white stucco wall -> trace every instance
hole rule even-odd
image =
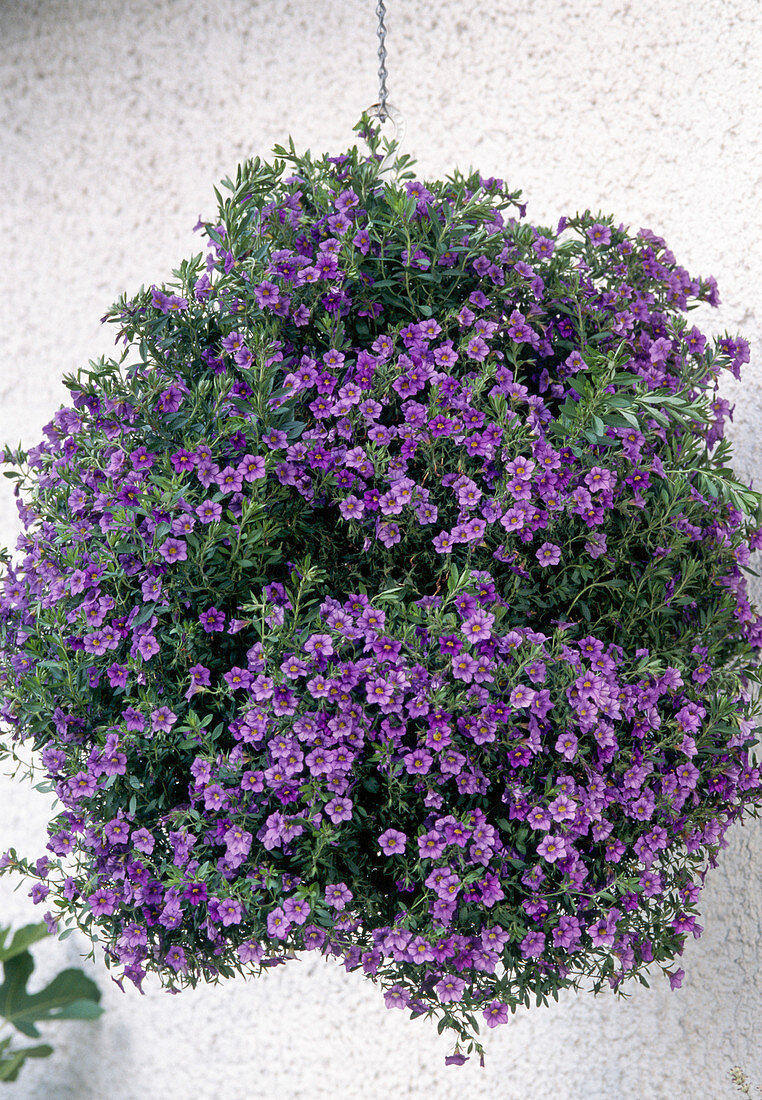
[[[68,0],[0,1],[0,204],[3,232],[0,271],[0,441],[36,443],[42,426],[65,397],[59,377],[113,347],[98,320],[118,294],[161,279],[199,243],[190,230],[200,214],[214,211],[213,186],[246,155],[261,155],[290,134],[298,147],[339,153],[352,141],[351,125],[377,97],[374,0]],[[543,223],[588,207],[660,233],[691,273],[717,276],[723,306],[698,320],[715,331],[741,331],[752,343],[752,362],[740,384],[722,386],[737,408],[731,429],[737,474],[762,481],[762,125],[759,108],[762,61],[762,8],[752,0],[388,0],[390,92],[407,121],[406,150],[417,156],[424,177],[472,166],[524,188],[529,218]],[[727,1070],[737,1062],[762,1083],[762,906],[762,824],[735,831],[703,894],[703,938],[685,945],[683,988],[673,993],[657,969],[652,990],[634,986],[630,1000],[565,996],[559,1005],[518,1014],[509,1025],[487,1035],[487,1066],[443,1067],[448,1047],[431,1025],[385,1009],[381,995],[363,977],[311,956],[260,979],[169,996],[147,982],[147,996],[117,990],[102,964],[84,963],[102,987],[106,1012],[99,1022],[47,1027],[57,1052],[45,1062],[27,1064],[18,1083],[1,1089],[7,1100],[132,1100],[426,1098],[556,1100],[717,1100],[735,1095]],[[0,782],[0,851],[12,844],[36,857],[45,847],[46,799],[4,778]],[[40,977],[77,963],[85,942],[74,938],[36,948]],[[22,888],[0,879],[0,922],[42,919]],[[0,499],[0,543],[15,543],[15,511],[5,484]]]

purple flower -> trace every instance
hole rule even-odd
[[[394,855],[404,853],[407,840],[406,836],[402,831],[389,828],[379,838],[379,845],[385,855]]]
[[[340,502],[339,507],[342,516],[346,519],[358,519],[362,517],[365,507],[363,502],[353,495],[349,495],[344,500]]]
[[[214,607],[210,607],[207,611],[204,612],[198,617],[206,633],[219,632],[224,630],[225,616],[223,612],[219,611]]]
[[[95,916],[110,916],[115,912],[117,905],[117,896],[116,892],[108,888],[102,887],[95,890],[87,899],[89,905],[92,911]]]
[[[311,910],[310,904],[306,899],[294,898],[287,898],[284,902],[283,907],[286,918],[293,924],[298,925],[303,925],[310,914]]]
[[[142,597],[144,602],[151,602],[159,599],[162,592],[162,580],[158,577],[150,577],[145,580],[141,586]]]
[[[469,358],[481,362],[486,358],[489,353],[489,347],[480,337],[476,336],[469,340],[466,349],[466,353]]]
[[[34,904],[40,904],[47,898],[50,888],[45,884],[39,882],[34,884],[28,895],[32,898]]]
[[[587,235],[594,245],[599,246],[610,244],[611,238],[611,228],[600,223],[595,223],[586,230]]]
[[[282,907],[278,906],[270,912],[267,918],[267,927],[269,935],[275,939],[284,940],[287,938],[292,927],[292,923],[286,916]]]
[[[160,646],[154,635],[150,634],[144,634],[138,640],[136,644],[137,650],[144,660],[148,661],[160,651]]]
[[[352,900],[353,896],[346,884],[342,883],[328,884],[325,889],[325,900],[328,905],[338,911],[344,910],[347,904]]]
[[[170,461],[174,469],[178,473],[183,473],[193,469],[198,463],[198,456],[194,453],[183,449],[179,449],[170,456]]]
[[[154,848],[155,844],[154,838],[150,832],[144,828],[140,828],[132,833],[131,841],[134,848],[142,852],[150,855]]]
[[[401,533],[399,525],[397,523],[385,521],[386,522],[378,522],[376,528],[376,536],[386,547],[390,547],[401,541]]]
[[[534,829],[542,830],[546,831],[550,829],[551,825],[551,820],[550,816],[545,808],[540,805],[531,810],[526,819],[529,825]]]
[[[427,774],[431,768],[434,760],[433,756],[424,748],[418,748],[412,752],[407,754],[404,758],[405,768],[408,774]]]
[[[377,703],[382,706],[391,702],[394,696],[394,690],[392,685],[388,681],[381,677],[367,680],[365,687],[367,701]]]
[[[521,708],[525,708],[531,705],[537,694],[534,689],[530,688],[525,685],[519,684],[512,691],[509,698],[510,703],[512,707]]]
[[[163,706],[152,712],[151,717],[151,724],[154,732],[158,732],[169,733],[177,720],[177,716],[167,706]]]
[[[313,634],[308,638],[304,644],[304,650],[307,654],[329,657],[335,653],[330,635],[326,634]]]
[[[462,999],[465,986],[464,980],[451,975],[445,975],[435,986],[437,994],[441,1003],[446,1003],[457,1002]]]
[[[561,551],[559,546],[549,542],[544,542],[540,548],[536,552],[536,556],[541,565],[545,567],[558,564],[561,557]]]
[[[685,972],[681,967],[674,971],[665,971],[669,979],[671,990],[677,989],[681,987]]]
[[[581,927],[579,921],[575,916],[563,913],[559,918],[557,927],[553,929],[552,935],[553,941],[555,946],[571,952],[577,950],[579,947],[581,936]]]
[[[134,732],[141,732],[145,729],[146,723],[146,717],[136,710],[132,706],[128,706],[123,712],[123,717],[127,730]]]
[[[231,690],[245,689],[249,687],[252,678],[248,670],[235,666],[224,674],[223,678]]]
[[[647,871],[640,875],[639,882],[642,888],[643,895],[646,897],[654,897],[660,895],[663,891],[661,875]]]
[[[464,621],[461,627],[461,632],[472,642],[488,639],[491,634],[491,629],[494,624],[495,616],[492,614],[482,610],[478,610]]]
[[[457,1051],[445,1058],[445,1065],[462,1065],[470,1059],[459,1051]]]
[[[172,414],[178,411],[183,402],[183,393],[178,386],[172,384],[169,388],[161,393],[155,405],[156,410],[166,415]],[[178,298],[174,300],[180,301]]]
[[[572,732],[567,732],[560,735],[555,742],[555,748],[566,760],[572,760],[576,756],[578,745],[577,737]]]
[[[206,901],[208,896],[206,883],[192,880],[186,884],[182,892],[182,899],[188,901],[191,906],[196,907]]]
[[[409,992],[400,984],[395,984],[385,992],[384,997],[386,1008],[398,1008],[405,1009],[410,1003],[411,998]]]
[[[264,953],[261,945],[252,940],[247,940],[237,948],[237,953],[241,962],[259,962],[262,958]]]
[[[544,933],[537,931],[530,931],[522,940],[520,946],[520,952],[523,958],[538,957],[542,955],[545,945],[545,937]]]
[[[243,909],[240,902],[231,898],[226,898],[217,907],[220,920],[224,926],[228,926],[232,924],[239,924],[241,920]],[[268,931],[270,928],[269,919],[268,921]]]
[[[262,442],[271,450],[278,449],[282,449],[286,446],[288,437],[285,431],[274,429],[270,429],[262,438]]]
[[[558,822],[571,821],[576,817],[577,809],[577,803],[572,800],[569,796],[561,794],[549,804],[548,809],[553,819]]]
[[[250,454],[246,454],[237,467],[237,472],[245,481],[249,483],[265,477],[265,458],[262,456],[255,456]]]
[[[121,818],[118,817],[108,822],[105,827],[104,832],[111,844],[116,844],[123,843],[128,840],[130,832],[130,828],[127,822]]]
[[[114,663],[107,668],[106,673],[111,687],[116,688],[126,688],[129,674],[127,666]]]
[[[494,1000],[483,1011],[483,1016],[488,1026],[492,1028],[507,1022],[509,1013],[509,1006],[505,1003]]]
[[[432,544],[437,552],[443,554],[451,553],[455,541],[449,532],[443,531],[432,540]]]
[[[352,820],[353,806],[351,799],[338,797],[330,800],[325,806],[325,810],[331,820],[334,824],[338,824],[344,821]]]
[[[201,664],[193,665],[189,670],[189,674],[191,679],[191,685],[185,695],[185,699],[189,699],[194,695],[200,692],[205,688],[210,686],[210,679],[211,675],[210,670]]]
[[[566,855],[566,847],[564,838],[548,833],[538,846],[537,853],[550,864],[562,858]]]
[[[243,475],[235,468],[231,466],[227,466],[216,475],[215,479],[222,493],[238,493],[242,489],[243,481]]]
[[[74,799],[89,799],[91,794],[95,794],[98,785],[98,781],[92,773],[88,771],[78,771],[75,775],[71,775],[71,777],[67,782],[67,786]]]
[[[142,469],[151,469],[154,464],[155,456],[149,452],[145,446],[141,446],[130,453],[129,457],[132,465],[135,470]]]
[[[211,500],[206,500],[194,510],[202,525],[214,522],[219,522],[222,516],[222,506],[218,503]]]
[[[271,308],[280,301],[280,294],[277,286],[271,282],[265,281],[254,287],[254,293],[257,301],[261,308]]]
[[[165,956],[165,960],[172,969],[176,972],[185,972],[188,967],[186,956],[183,948],[178,945],[173,945],[167,952]]]

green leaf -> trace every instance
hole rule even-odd
[[[10,1036],[0,1043],[0,1081],[13,1081],[17,1080],[19,1072],[27,1058],[37,1058],[46,1057],[53,1053],[53,1048],[45,1043],[30,1047],[9,1050]]]
[[[33,994],[27,993],[26,984],[34,969],[34,960],[27,950],[3,962],[5,979],[0,989],[0,1013],[9,1023],[28,1037],[37,1038],[40,1034],[35,1025],[39,1021],[53,1019],[93,1019],[103,1012],[98,1003],[102,995],[96,984],[79,969],[71,968],[62,971],[43,989]]]
[[[5,928],[0,929],[0,961],[6,961],[24,952],[34,943],[46,938],[49,934],[46,924],[44,922],[37,924],[29,924],[15,931],[12,939],[7,946],[4,942],[9,929]]]

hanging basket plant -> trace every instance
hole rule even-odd
[[[335,956],[381,985],[387,1005],[436,1018],[469,1050],[482,1051],[475,1033],[567,987],[621,988],[657,964],[677,987],[684,972],[673,965],[697,924],[699,889],[731,823],[757,811],[761,784],[752,753],[759,711],[752,696],[762,625],[745,592],[750,550],[760,545],[760,497],[732,477],[718,379],[749,360],[743,339],[708,339],[683,316],[697,303],[718,304],[714,280],[691,278],[657,237],[588,213],[542,228],[526,223],[518,193],[477,174],[421,183],[404,157],[381,174],[378,134],[365,116],[359,127],[372,150],[315,160],[278,147],[272,164],[248,161],[226,185],[216,220],[200,225],[210,248],[182,263],[171,282],[122,299],[107,313],[126,349],[66,379],[72,403],[55,414],[37,448],[6,451],[24,528],[15,557],[6,554],[0,627],[5,755],[20,762],[32,748],[58,801],[45,858],[31,863],[11,849],[2,864],[31,876],[51,929],[77,926],[102,945],[108,965],[139,986],[149,972],[173,989],[260,970],[307,950]]]

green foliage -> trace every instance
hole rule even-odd
[[[36,1025],[41,1022],[69,1019],[97,1019],[103,1011],[99,1004],[101,993],[94,981],[77,968],[66,968],[40,991],[30,994],[26,988],[35,966],[29,947],[49,935],[45,923],[27,925],[15,931],[8,943],[9,927],[0,927],[0,961],[3,967],[4,979],[0,987],[0,1018],[28,1038],[37,1038],[41,1035]],[[18,1048],[12,1046],[12,1036],[0,1038],[0,1081],[15,1082],[26,1059],[50,1056],[54,1049],[48,1044],[40,1044]]]

